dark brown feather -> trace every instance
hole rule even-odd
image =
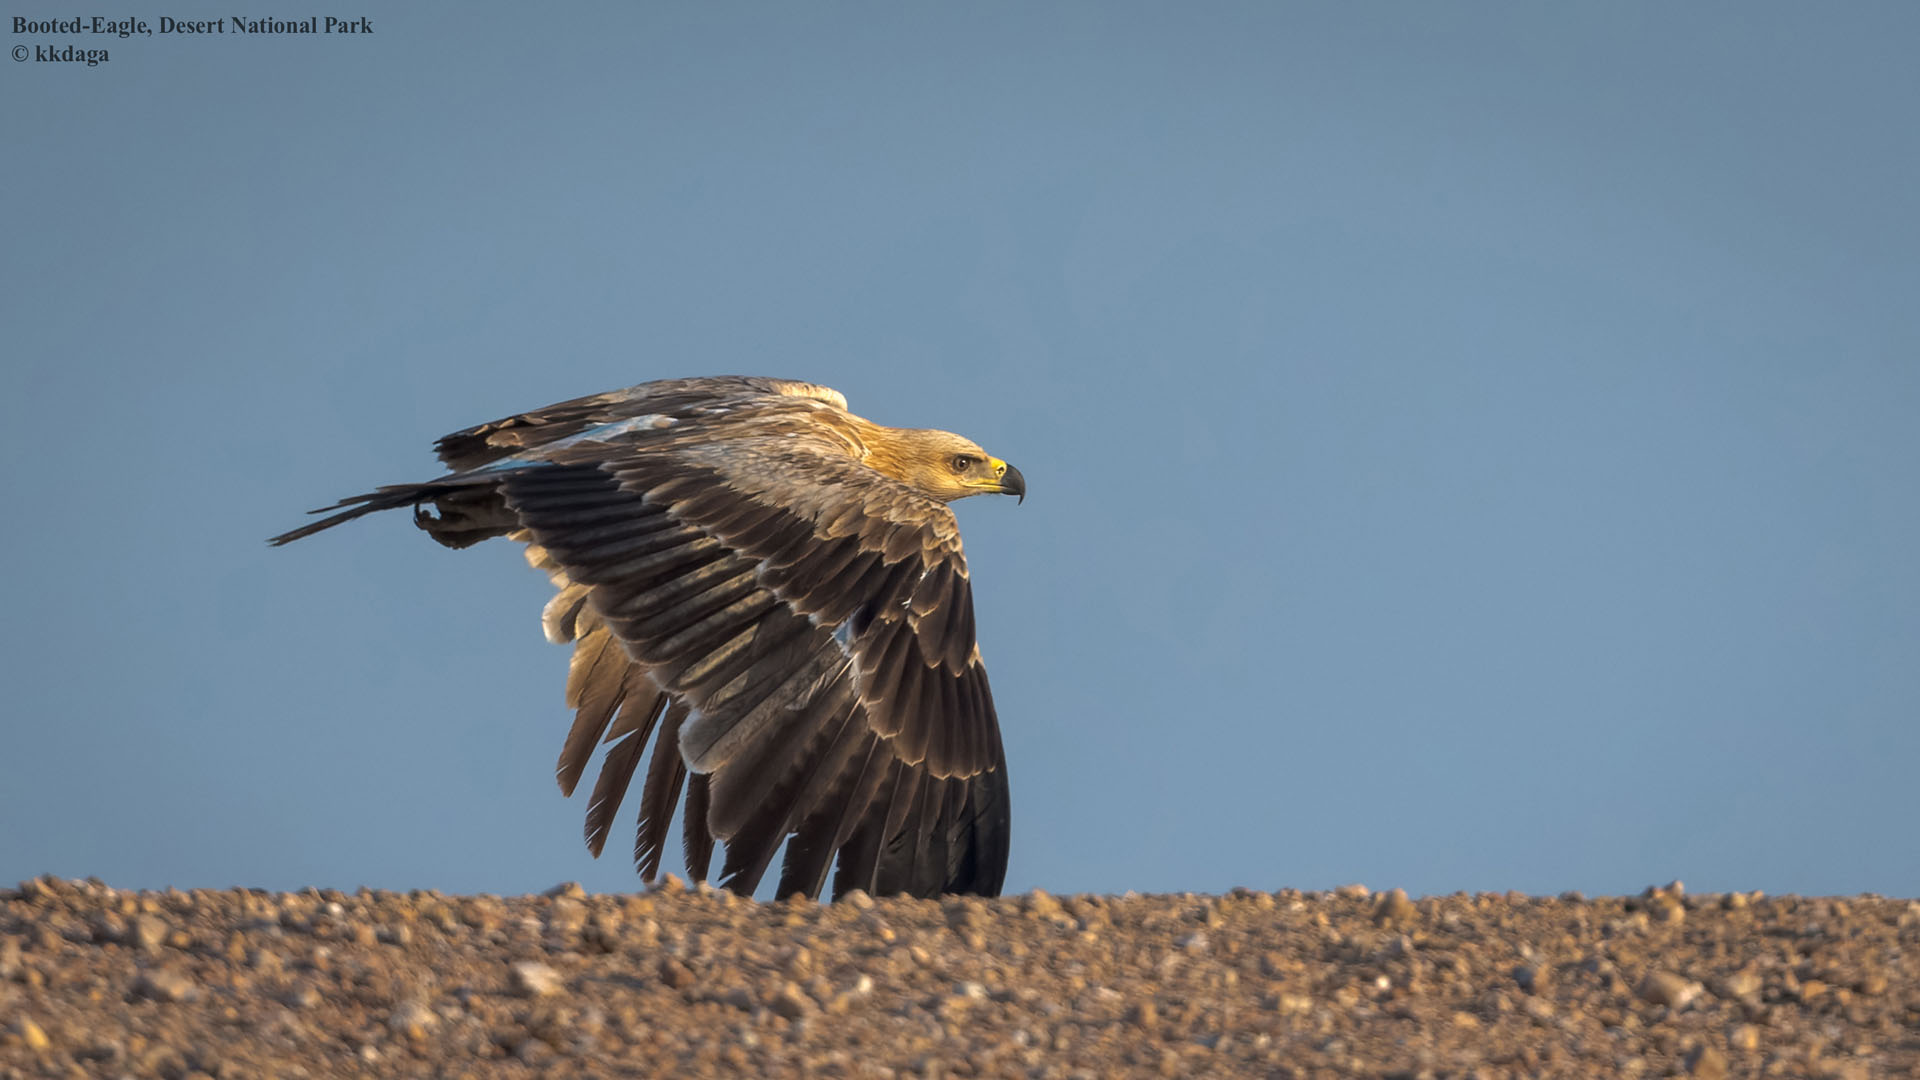
[[[701,773],[690,773],[687,780],[687,793],[683,816],[683,851],[690,881],[707,881],[714,847],[714,836],[708,825],[709,797],[709,775]]]
[[[882,784],[887,780],[894,757],[881,740],[865,727],[864,717],[854,716],[842,731],[847,763],[831,784],[811,799],[802,799],[815,807],[789,842],[778,891],[783,898],[797,891],[815,897],[824,887],[836,856],[852,839]]]
[[[642,792],[634,855],[636,869],[645,881],[656,877],[674,810],[678,802],[685,769],[678,747],[678,734],[687,714],[686,706],[676,700],[666,711],[659,723],[659,737],[655,742]]]
[[[633,778],[638,762],[652,732],[668,705],[665,695],[654,692],[642,671],[637,666],[628,668],[625,702],[617,722],[607,736],[610,745],[604,758],[588,807],[585,824],[586,844],[595,858],[601,853],[615,817]]]
[[[562,749],[556,768],[556,775],[563,794],[571,795],[592,753],[624,699],[627,686],[628,657],[603,626],[576,641],[565,700],[576,709],[576,716]]]

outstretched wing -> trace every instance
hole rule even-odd
[[[751,889],[787,836],[794,835],[780,889],[816,893],[835,854],[843,865],[836,891],[860,887],[886,892],[997,891],[1005,860],[1005,767],[989,685],[974,642],[971,594],[956,526],[948,508],[856,462],[843,432],[822,429],[810,405],[763,402],[602,442],[590,439],[533,449],[546,464],[505,474],[499,485],[507,507],[636,666],[687,711],[677,748],[695,774],[707,774],[707,823],[728,846],[723,876],[729,885]],[[657,855],[663,821],[647,809],[639,848]],[[578,702],[587,730],[596,727],[604,696]],[[633,770],[617,742],[607,768]]]

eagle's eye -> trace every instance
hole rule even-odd
[[[965,454],[960,454],[953,457],[950,464],[953,470],[957,473],[965,473],[974,464],[974,458]]]

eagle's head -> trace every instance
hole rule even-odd
[[[874,446],[868,463],[928,496],[946,502],[976,494],[1005,494],[1025,498],[1024,478],[1018,469],[991,455],[974,442],[954,433],[929,429],[891,429],[887,447]]]

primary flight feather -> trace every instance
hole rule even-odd
[[[574,645],[565,699],[576,715],[557,764],[560,786],[571,795],[598,743],[609,744],[586,814],[587,845],[597,856],[649,744],[634,857],[643,878],[658,873],[670,821],[685,792],[684,849],[690,875],[706,878],[716,839],[725,845],[721,884],[751,894],[785,843],[778,894],[834,892],[998,894],[1004,880],[1009,838],[1008,774],[991,693],[975,639],[971,590],[956,521],[946,503],[976,493],[1025,494],[1021,473],[958,434],[881,426],[851,414],[838,391],[798,381],[731,376],[658,381],[550,406],[444,436],[435,446],[450,474],[424,483],[387,486],[319,511],[330,516],[271,539],[278,546],[378,510],[413,506],[416,525],[454,549],[501,535],[527,544],[526,556],[559,590],[542,615],[548,639]]]

